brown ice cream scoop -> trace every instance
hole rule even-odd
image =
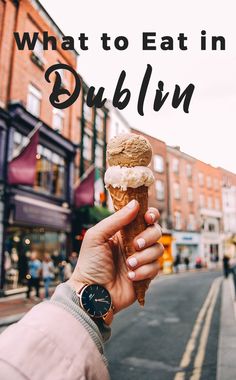
[[[121,134],[111,139],[107,146],[107,156],[108,162],[110,166],[119,166],[127,167],[142,166],[148,166],[151,160],[152,154],[152,149],[150,144],[148,140],[142,136],[132,133],[128,134]]]

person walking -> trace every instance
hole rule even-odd
[[[74,271],[75,268],[78,260],[78,256],[77,252],[73,251],[70,256],[69,259],[69,261],[72,267],[72,271]]]
[[[42,275],[44,284],[45,294],[45,298],[48,299],[49,297],[49,287],[53,278],[54,278],[54,266],[49,253],[45,253],[42,265]]]
[[[28,283],[27,298],[29,299],[32,288],[35,288],[36,294],[36,299],[39,299],[40,297],[39,293],[40,283],[40,277],[42,266],[42,265],[39,259],[38,261],[37,254],[37,252],[33,251],[30,255],[30,259],[28,263],[28,273],[27,275]]]
[[[179,265],[181,262],[181,258],[179,253],[177,253],[174,263],[175,273],[179,273]]]
[[[225,254],[224,253],[223,261],[223,265],[224,277],[227,278],[228,278],[228,276],[230,272],[230,265],[229,261],[230,261],[228,256]]]
[[[189,269],[189,260],[188,256],[185,256],[184,261],[186,268],[187,272]]]
[[[67,259],[65,260],[64,271],[64,281],[67,281],[71,276],[73,271],[72,266],[69,260]]]

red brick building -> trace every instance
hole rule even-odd
[[[199,235],[199,225],[197,215],[197,210],[198,206],[197,199],[195,159],[181,151],[179,147],[173,147],[167,146],[168,166],[169,200],[169,208],[171,223],[173,231],[173,256],[179,255],[181,261],[182,263],[187,256],[191,263],[194,263],[198,254],[200,242]]]
[[[197,215],[201,234],[201,254],[208,265],[217,261],[222,254],[221,233],[223,229],[222,210],[222,200],[221,177],[219,169],[196,159],[195,169],[196,167],[196,188],[198,200],[198,211]]]
[[[159,210],[160,214],[160,220],[159,222],[162,227],[163,231],[163,235],[161,241],[165,248],[165,251],[163,259],[164,261],[163,266],[166,273],[170,271],[170,266],[172,262],[172,249],[171,251],[172,240],[171,233],[169,229],[170,225],[170,217],[169,200],[168,196],[169,192],[168,185],[168,173],[167,152],[167,148],[166,144],[162,141],[154,137],[134,129],[131,131],[137,134],[141,134],[148,139],[152,147],[153,154],[152,156],[152,160],[150,164],[150,168],[152,169],[155,179],[154,183],[149,189],[149,206],[155,207]]]
[[[36,248],[41,258],[45,251],[51,253],[56,262],[58,257],[62,258],[71,251],[71,223],[74,212],[73,187],[76,180],[93,162],[100,169],[102,175],[105,168],[106,128],[108,120],[108,112],[105,108],[96,110],[88,107],[85,101],[88,88],[82,79],[82,87],[80,95],[73,105],[63,110],[53,108],[49,100],[53,85],[53,73],[49,84],[45,79],[45,71],[53,64],[62,63],[68,65],[77,71],[77,63],[78,53],[74,51],[66,51],[61,48],[62,32],[43,7],[38,0],[0,0],[0,72],[1,76],[0,89],[0,146],[7,146],[6,154],[1,151],[0,158],[0,180],[5,184],[4,191],[4,202],[6,206],[0,214],[0,224],[3,230],[3,245],[0,253],[5,252],[5,262],[8,268],[4,274],[4,266],[1,267],[1,288],[5,282],[8,288],[23,281],[27,270],[27,252]],[[17,148],[22,146],[38,122],[42,123],[39,132],[39,141],[37,156],[36,180],[33,188],[20,185],[10,187],[7,183],[7,161],[11,160]],[[33,50],[29,50],[26,45],[22,51],[18,49],[14,36],[14,32],[18,32],[21,40],[24,32],[29,32],[31,40],[34,32],[39,34]],[[66,70],[60,70],[63,88],[73,92],[75,83],[73,75]],[[50,42],[48,50],[44,50],[43,45],[44,31],[56,39],[56,50],[52,49]],[[22,211],[27,209],[28,213],[23,215]]]

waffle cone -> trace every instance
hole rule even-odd
[[[141,186],[137,188],[132,188],[128,187],[126,191],[124,191],[118,188],[114,188],[111,186],[108,187],[112,199],[115,211],[119,210],[129,203],[133,198],[139,202],[140,208],[136,218],[128,225],[124,227],[121,231],[121,235],[124,247],[126,258],[127,258],[135,253],[135,249],[133,245],[133,239],[140,233],[145,230],[146,226],[144,215],[146,213],[148,206],[148,187],[144,186]],[[134,288],[136,295],[138,301],[141,306],[144,306],[145,300],[145,293],[150,283],[150,280],[143,280],[141,281],[133,282]]]

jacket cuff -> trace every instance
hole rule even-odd
[[[71,288],[69,284],[66,282],[57,286],[57,287],[49,302],[55,304],[64,309],[74,316],[83,326],[87,330],[98,349],[101,354],[104,355],[104,347],[103,343],[109,339],[111,335],[111,328],[103,323],[99,323],[99,329],[97,325],[90,317],[80,306],[78,297],[75,290]]]

